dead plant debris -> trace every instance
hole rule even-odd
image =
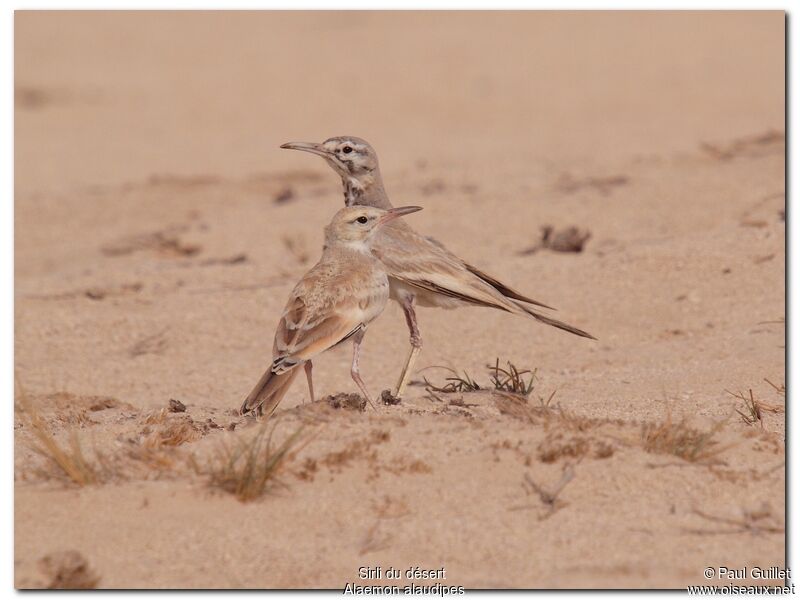
[[[103,456],[95,452],[93,457],[89,458],[84,451],[77,433],[73,430],[69,434],[68,442],[63,445],[57,441],[42,417],[30,401],[24,390],[20,387],[20,393],[18,399],[21,411],[27,416],[30,425],[30,429],[36,441],[31,445],[31,449],[44,458],[47,467],[39,472],[46,479],[54,477],[79,486],[84,486],[98,483],[106,478],[107,467]]]
[[[609,195],[615,188],[623,186],[629,183],[629,177],[625,175],[595,176],[583,177],[576,177],[568,173],[564,173],[560,177],[556,184],[556,189],[562,193],[571,194],[587,188],[594,190],[604,196]]]
[[[423,378],[427,393],[466,393],[484,390],[489,390],[508,393],[524,397],[529,396],[534,388],[537,370],[521,369],[509,361],[506,362],[507,367],[501,367],[497,357],[494,365],[487,365],[491,387],[483,387],[465,371],[460,376],[456,370],[446,367],[439,367],[451,372],[452,376],[445,378],[445,384],[440,386],[432,384],[427,378]]]
[[[764,381],[768,384],[775,390],[778,395],[785,397],[786,389],[785,384],[781,383],[782,384],[777,385],[773,383],[768,379],[764,377]],[[780,322],[785,324],[785,320],[782,319]]]
[[[96,589],[100,579],[91,569],[86,559],[78,552],[74,550],[58,552],[50,553],[39,560],[38,565],[41,571],[47,579],[46,589]]]
[[[220,265],[224,266],[229,265],[235,265],[242,264],[248,261],[248,256],[244,253],[240,253],[225,257],[210,258],[205,260],[200,263],[201,266],[213,266]]]
[[[132,345],[127,354],[133,358],[148,354],[161,354],[167,348],[167,344],[166,334],[170,327],[166,327],[157,332],[142,338]]]
[[[104,255],[112,257],[124,256],[141,251],[152,251],[165,258],[175,258],[193,256],[199,253],[202,249],[200,245],[183,243],[180,238],[180,234],[185,232],[188,228],[187,226],[173,226],[158,231],[125,237],[117,241],[106,244],[101,247],[101,251]]]
[[[368,401],[361,395],[357,393],[343,393],[343,392],[325,396],[322,401],[334,409],[339,409],[360,411],[364,411]]]
[[[524,473],[523,488],[527,495],[537,494],[541,502],[544,506],[546,510],[539,518],[543,521],[565,505],[564,501],[559,501],[558,497],[564,489],[574,478],[575,474],[574,467],[571,463],[564,467],[561,478],[553,488],[549,490],[545,488],[532,479],[528,473]],[[511,506],[508,510],[520,510],[536,508],[536,505],[531,504]]]
[[[545,463],[552,463],[563,458],[570,458],[581,459],[588,456],[598,459],[610,458],[614,453],[614,447],[604,441],[578,434],[568,436],[560,431],[551,431],[537,447],[537,452],[539,460]]]
[[[764,427],[763,418],[763,413],[767,412],[772,413],[784,412],[784,408],[755,398],[753,390],[749,389],[747,394],[742,393],[741,391],[734,393],[726,390],[726,392],[735,398],[742,401],[743,407],[735,409],[744,423],[751,426],[757,423],[763,428]]]
[[[121,296],[139,293],[143,288],[143,284],[140,282],[135,282],[133,283],[123,284],[119,286],[103,287],[92,287],[85,290],[84,294],[88,299],[99,301],[108,297]]]
[[[775,153],[783,153],[785,148],[785,132],[771,129],[762,133],[738,138],[726,143],[716,143],[702,142],[700,148],[707,154],[718,161],[727,161],[741,157],[748,157],[753,158]]]
[[[247,439],[237,439],[234,444],[221,444],[214,455],[203,464],[198,463],[194,457],[189,461],[197,474],[207,478],[208,485],[234,495],[242,502],[252,501],[262,496],[279,483],[278,476],[291,451],[296,448],[301,440],[302,426],[277,446],[273,444],[273,436],[276,425],[269,429],[265,424],[258,432]]]
[[[708,464],[715,462],[719,454],[727,448],[720,445],[714,438],[722,428],[724,421],[720,421],[707,431],[701,431],[689,426],[685,418],[678,422],[674,422],[669,411],[666,417],[661,423],[649,423],[642,426],[641,436],[644,450],[651,453],[668,454],[676,456],[686,461]]]
[[[551,225],[546,225],[541,228],[541,233],[540,240],[532,246],[519,252],[520,255],[531,255],[543,249],[564,253],[579,253],[583,251],[586,243],[591,237],[591,231],[581,229],[575,226],[571,226],[558,230]]]
[[[770,505],[766,502],[756,509],[742,509],[742,516],[737,518],[723,517],[710,514],[695,508],[692,512],[696,515],[713,523],[725,526],[719,529],[700,529],[694,528],[686,529],[687,532],[699,535],[709,535],[749,533],[755,535],[760,535],[766,533],[785,533],[785,525],[779,521],[779,517],[775,515]]]
[[[296,198],[294,191],[291,187],[285,187],[278,191],[273,198],[273,202],[278,205],[287,203],[291,201]]]
[[[381,530],[381,521],[377,519],[374,524],[367,529],[361,540],[358,553],[360,556],[388,548],[392,540],[392,536]]]

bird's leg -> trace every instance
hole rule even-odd
[[[314,390],[313,386],[312,373],[312,361],[309,360],[305,363],[304,368],[306,374],[309,391],[311,402],[314,403],[315,401]]]
[[[360,345],[364,335],[363,329],[354,336],[353,351],[353,356],[351,368],[351,376],[359,388],[361,392],[375,411],[375,407],[363,381],[360,376],[358,364],[359,358]]]
[[[410,340],[411,348],[404,368],[400,375],[394,395],[397,398],[401,398],[408,383],[416,359],[421,349],[422,344],[414,309],[414,302],[415,298],[412,294],[403,298],[402,305],[410,335]]]

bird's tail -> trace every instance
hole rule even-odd
[[[263,414],[269,417],[274,411],[290,387],[298,371],[297,367],[278,374],[273,373],[270,368],[264,374],[245,400],[241,408],[241,413],[245,414],[251,411],[256,410],[259,415]]]
[[[541,322],[546,324],[563,330],[578,336],[596,340],[594,336],[582,330],[568,324],[541,314],[519,302],[514,302],[518,307],[528,315]]]

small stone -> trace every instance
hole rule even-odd
[[[169,412],[176,413],[181,413],[186,412],[186,407],[183,403],[179,401],[174,399],[169,399]]]
[[[401,398],[393,395],[390,390],[382,390],[380,397],[380,401],[385,405],[394,406],[392,405],[397,405],[401,403]]]
[[[274,200],[275,204],[282,204],[286,203],[290,201],[295,197],[294,193],[292,189],[287,187],[285,188],[275,195]]]

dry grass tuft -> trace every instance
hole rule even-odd
[[[614,455],[614,447],[604,441],[580,435],[565,436],[562,432],[555,431],[547,435],[537,448],[537,453],[539,460],[545,463],[552,463],[566,457],[578,459],[582,459],[587,456],[597,459],[605,459]]]
[[[497,358],[494,366],[488,365],[487,367],[490,373],[490,378],[495,390],[503,391],[526,397],[530,395],[534,388],[534,384],[536,380],[536,370],[524,370],[520,371],[513,363],[507,360],[507,369],[499,367],[499,358]],[[526,382],[525,375],[531,375]]]
[[[537,423],[546,418],[553,409],[550,406],[553,395],[546,401],[539,397],[539,404],[531,404],[527,399],[516,394],[504,393],[497,393],[492,398],[493,403],[500,413],[522,421],[533,423]]]
[[[99,456],[95,456],[96,461],[91,461],[86,457],[76,432],[71,431],[68,444],[63,446],[57,442],[44,420],[33,406],[20,384],[19,404],[21,411],[28,416],[30,430],[37,441],[31,447],[34,451],[44,458],[50,468],[40,473],[46,478],[55,476],[81,486],[99,483],[104,477],[105,468]]]
[[[744,423],[751,426],[757,423],[763,428],[763,413],[767,412],[774,413],[783,412],[783,407],[775,405],[759,400],[755,398],[752,389],[749,389],[747,395],[741,392],[734,393],[726,390],[728,394],[742,401],[743,405],[742,410],[737,408],[736,411],[739,415]]]
[[[447,367],[442,367],[453,373],[453,376],[445,378],[446,383],[442,386],[437,386],[429,382],[426,377],[423,377],[427,393],[459,393],[479,391],[483,389],[476,381],[472,379],[466,371],[460,377],[456,371]]]
[[[506,362],[507,368],[499,367],[499,358],[496,358],[495,365],[487,365],[491,387],[484,388],[465,371],[460,376],[456,370],[446,367],[441,367],[453,374],[445,379],[445,385],[437,386],[431,383],[427,378],[423,378],[427,393],[432,395],[436,393],[466,393],[487,390],[515,395],[527,398],[533,390],[536,379],[536,370],[525,369],[521,370],[509,361]],[[530,375],[526,381],[526,375]]]
[[[245,440],[238,439],[234,446],[221,445],[217,452],[203,465],[199,465],[193,456],[189,461],[197,474],[208,477],[208,485],[234,495],[242,502],[252,501],[264,495],[277,480],[277,476],[291,451],[299,443],[302,427],[289,436],[278,447],[273,447],[272,440],[275,426],[268,430],[265,424],[258,433]]]
[[[46,589],[95,589],[100,579],[91,569],[86,559],[75,550],[51,553],[39,560],[39,567],[48,580]]]
[[[135,471],[142,473],[145,477],[158,476],[171,471],[175,471],[179,464],[182,464],[180,460],[183,456],[178,454],[174,448],[170,447],[166,447],[146,445],[147,439],[144,444],[132,444],[126,450],[124,457],[131,461],[126,466],[132,467],[141,466],[144,470]]]
[[[560,426],[569,430],[579,432],[586,432],[601,425],[607,424],[624,425],[623,421],[615,421],[610,419],[606,419],[587,417],[561,407],[559,407],[549,413],[553,418],[549,419],[552,423],[554,421]]]
[[[752,389],[749,389],[749,396],[745,396],[741,391],[736,394],[728,391],[729,394],[743,401],[744,405],[744,411],[737,409],[735,410],[746,424],[751,425],[758,423],[763,427],[762,416],[759,403],[754,397]]]
[[[202,437],[203,432],[188,415],[182,415],[178,418],[172,418],[164,421],[148,436],[144,442],[144,447],[155,449],[165,446],[178,446],[184,443],[194,441]]]
[[[643,447],[646,451],[651,453],[670,454],[692,463],[711,463],[726,447],[720,446],[714,436],[722,429],[723,421],[717,422],[709,431],[700,431],[688,425],[685,418],[678,422],[674,422],[669,412],[662,423],[650,423],[643,425],[641,434]]]

